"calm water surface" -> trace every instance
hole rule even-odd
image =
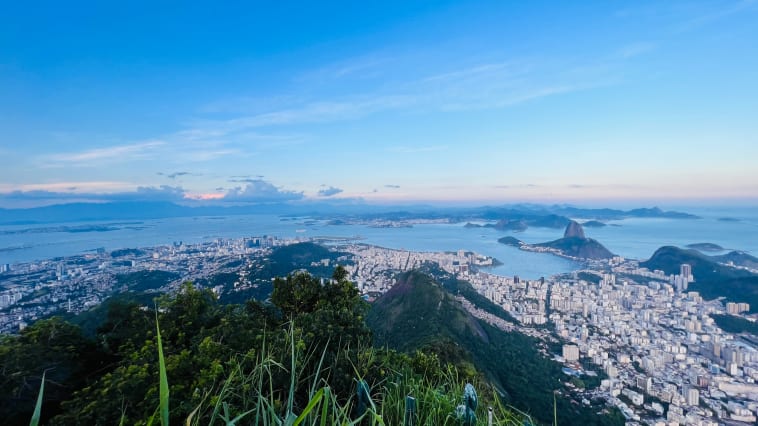
[[[242,216],[179,218],[152,220],[130,223],[99,222],[94,224],[111,226],[118,229],[104,232],[63,232],[57,227],[89,225],[94,223],[78,223],[26,226],[0,226],[0,263],[17,263],[78,254],[101,247],[109,250],[128,247],[142,247],[169,244],[175,241],[194,243],[220,238],[234,238],[265,235],[284,237],[304,236],[359,237],[366,243],[392,248],[416,251],[451,251],[463,249],[495,257],[505,264],[490,270],[498,274],[536,278],[573,270],[582,266],[557,256],[525,252],[496,242],[500,236],[511,235],[530,243],[544,242],[562,237],[562,229],[532,228],[517,233],[497,231],[489,228],[464,228],[462,224],[441,224],[417,225],[411,228],[372,228],[360,225],[331,226],[320,223],[306,225],[302,220],[282,220],[276,216]],[[585,234],[601,242],[613,252],[629,258],[646,259],[659,247],[665,245],[683,245],[706,242],[718,244],[726,248],[746,251],[754,255],[758,254],[758,212],[752,209],[710,210],[689,211],[701,215],[702,219],[628,219],[609,222],[609,226],[601,228],[585,228]],[[31,229],[38,232],[17,232]],[[724,221],[719,218],[736,219],[731,221]]]

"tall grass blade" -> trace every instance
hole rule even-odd
[[[329,386],[323,388],[324,392],[324,399],[325,399],[322,403],[321,422],[321,426],[326,426],[327,422],[328,406],[331,400],[331,394]]]
[[[319,377],[320,377],[323,364],[329,343],[328,339],[322,352],[322,354],[315,373],[313,382],[310,390],[309,395],[313,395],[317,386]]]
[[[147,419],[146,426],[152,426],[155,420],[155,419],[159,412],[160,406],[157,406],[154,412],[148,420]]]
[[[294,323],[290,323],[291,357],[290,384],[289,395],[287,405],[286,419],[288,424],[292,424],[289,421],[293,411],[294,396],[295,390],[295,384],[296,376],[295,372],[296,366],[295,343],[294,334]]]
[[[169,426],[169,389],[167,377],[165,361],[163,352],[161,336],[158,321],[157,310],[156,313],[156,324],[158,349],[159,365],[160,386],[159,393],[159,405],[161,425],[164,426]]]
[[[556,398],[555,393],[553,394],[554,398],[554,421],[553,425],[555,426],[558,426],[557,417],[557,409]]]
[[[30,422],[30,426],[37,426],[39,423],[41,415],[41,406],[42,408],[44,389],[46,372],[43,372],[42,380],[38,396],[33,415]]]
[[[307,405],[301,414],[296,418],[292,424],[292,426],[296,426],[303,422],[314,408],[322,399],[324,395],[324,388],[322,388],[312,397]]]

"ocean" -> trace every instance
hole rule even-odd
[[[376,228],[360,225],[328,225],[324,222],[299,219],[290,220],[271,215],[176,218],[127,222],[82,222],[58,224],[0,226],[0,264],[36,261],[56,257],[82,254],[101,247],[107,250],[164,245],[175,242],[196,243],[221,238],[235,238],[266,235],[281,237],[354,237],[365,243],[391,248],[418,251],[453,251],[462,249],[497,258],[503,265],[488,270],[492,273],[534,279],[579,269],[581,264],[549,254],[525,252],[496,242],[499,237],[510,235],[529,243],[550,241],[561,237],[564,230],[532,227],[522,232],[505,232],[487,228],[464,228],[463,224],[431,224],[415,225],[411,228]],[[689,209],[684,211],[699,215],[701,219],[650,219],[634,218],[607,222],[608,226],[600,228],[585,228],[586,235],[599,241],[616,254],[629,258],[648,259],[658,247],[665,245],[683,246],[695,243],[715,243],[727,249],[745,251],[754,255],[758,254],[758,212],[754,209]]]

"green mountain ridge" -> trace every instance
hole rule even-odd
[[[367,319],[374,332],[375,342],[379,345],[389,345],[396,349],[408,351],[432,342],[441,336],[450,337],[465,333],[479,338],[481,343],[488,343],[489,338],[478,321],[462,308],[455,298],[430,277],[414,271],[400,275],[396,284],[384,295],[374,303]]]
[[[723,297],[728,301],[739,302],[745,302],[750,304],[750,312],[758,312],[758,275],[745,270],[735,268],[720,264],[714,259],[718,257],[711,257],[692,249],[683,249],[672,246],[665,246],[658,249],[649,260],[640,263],[641,266],[651,270],[660,270],[667,274],[679,274],[681,264],[690,264],[696,281],[688,286],[690,290],[699,292],[705,299],[712,299]]]
[[[367,323],[374,333],[375,344],[407,352],[423,349],[439,352],[442,360],[456,364],[473,364],[506,399],[508,403],[525,412],[544,425],[552,423],[554,390],[563,395],[557,399],[558,424],[608,425],[624,423],[623,418],[617,410],[606,411],[605,405],[597,400],[592,407],[584,407],[567,393],[562,382],[568,378],[561,372],[561,365],[545,357],[539,350],[540,344],[537,340],[517,332],[506,332],[474,317],[468,313],[444,285],[437,282],[430,276],[419,271],[412,271],[398,275],[398,281],[392,289],[374,302],[367,316]],[[602,411],[605,415],[595,414]]]
[[[727,263],[731,262],[736,265],[746,267],[753,269],[758,269],[758,258],[741,251],[732,251],[722,255],[709,256],[714,260],[721,263]]]

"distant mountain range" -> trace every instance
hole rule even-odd
[[[713,251],[715,252],[724,250],[724,248],[719,245],[711,243],[695,243],[693,244],[688,244],[686,247],[690,249],[694,249],[702,252],[709,251]]]
[[[635,217],[646,217],[684,219],[694,219],[698,216],[680,212],[664,211],[656,207],[629,210],[601,209],[586,209],[563,206],[518,205],[498,207],[490,206],[471,208],[437,207],[425,205],[397,207],[372,205],[353,200],[345,201],[258,204],[252,205],[184,205],[161,201],[142,201],[95,203],[73,203],[21,209],[0,209],[0,224],[27,224],[105,220],[135,220],[180,217],[241,215],[250,214],[269,214],[309,216],[345,222],[353,220],[387,220],[446,219],[453,223],[475,220],[497,221],[495,225],[471,225],[476,226],[489,226],[503,230],[523,230],[530,226],[538,227],[561,228],[567,226],[572,216],[596,220],[614,220]],[[597,225],[602,222],[587,225]]]

